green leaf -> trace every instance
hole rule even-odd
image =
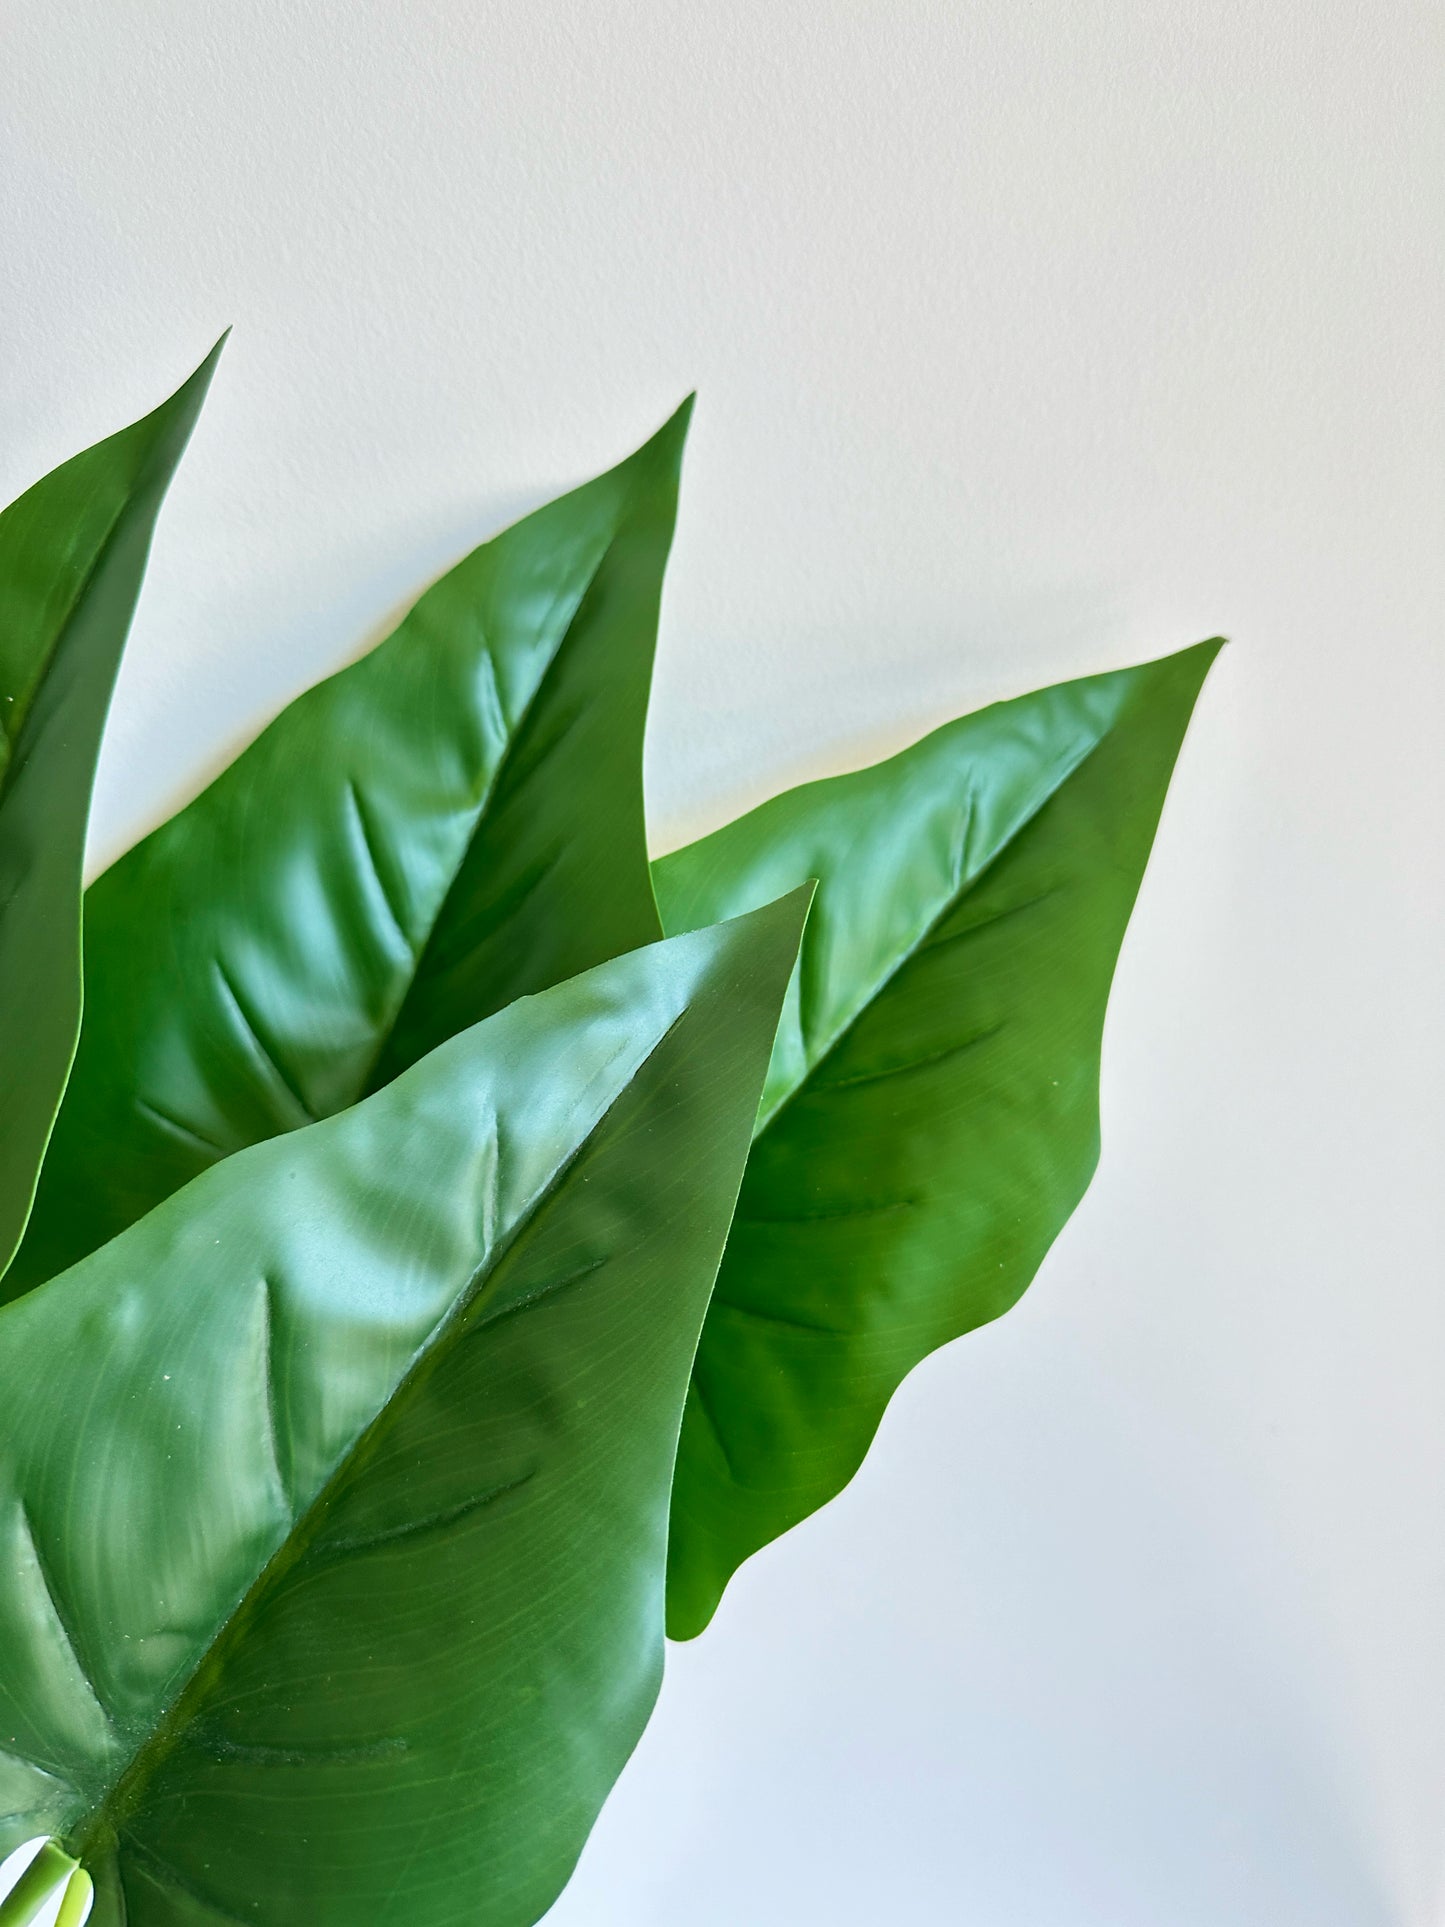
[[[804,906],[801,894],[754,917],[634,953],[507,1010],[446,1044],[354,1110],[228,1159],[79,1266],[0,1312],[0,1396],[6,1416],[0,1488],[0,1850],[46,1832],[95,1875],[98,1927],[176,1927],[233,1920],[311,1927],[528,1927],[556,1896],[655,1699],[661,1668],[668,1499],[687,1376],[738,1182]]]
[[[1099,1047],[1109,985],[1182,735],[1217,641],[1154,664],[1062,685],[961,719],[879,766],[798,788],[654,866],[665,928],[676,932],[732,915],[811,876],[819,886],[766,1084],[744,1185],[695,1368],[678,1461],[669,1578],[669,1632],[688,1638],[704,1628],[738,1564],[837,1494],[860,1466],[890,1398],[908,1371],[940,1345],[1010,1308],[1086,1189],[1097,1160]]]
[[[4,1066],[5,1097],[0,1109],[0,1273],[20,1241],[74,1053],[81,1020],[81,887],[86,825],[101,734],[162,498],[200,412],[221,344],[172,398],[144,419],[61,465],[0,513],[0,1065]]]
[[[99,1246],[205,1167],[241,1148],[342,1110],[456,1033],[514,1000],[661,936],[647,866],[641,779],[642,744],[661,592],[690,403],[622,465],[526,518],[476,550],[427,592],[384,645],[294,701],[204,793],[101,876],[86,895],[87,1010],[79,1052],[37,1199],[34,1223],[8,1284],[13,1296]]]

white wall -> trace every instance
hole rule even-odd
[[[1441,824],[1445,25],[1430,0],[802,0],[4,0],[0,10],[0,491],[153,404],[235,322],[215,395],[167,511],[100,782],[97,854],[114,853],[301,685],[354,650],[429,574],[514,513],[623,454],[695,383],[702,390],[669,597],[648,770],[659,845],[719,819],[773,785],[866,758],[981,700],[1230,632],[1189,742],[1124,960],[1109,1030],[1102,1174],[1020,1311],[933,1361],[901,1394],[866,1472],[840,1502],[744,1572],[708,1637],[674,1655],[662,1709],[553,1920],[583,1927],[1437,1927],[1445,1918],[1445,1293],[1442,1289]]]

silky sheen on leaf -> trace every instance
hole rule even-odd
[[[632,953],[511,1008],[449,1041],[351,1111],[227,1159],[83,1263],[0,1312],[0,1393],[6,1414],[0,1502],[0,1852],[43,1832],[84,1863],[98,1886],[94,1927],[165,1927],[250,1918],[278,1927],[531,1927],[556,1897],[653,1704],[662,1668],[665,1548],[672,1467],[688,1373],[734,1199],[807,893],[757,914]]]
[[[432,587],[382,646],[295,700],[209,788],[99,878],[85,897],[86,1013],[77,1058],[26,1240],[7,1288],[16,1294],[92,1250],[200,1171],[241,1148],[342,1110],[455,1033],[513,1001],[660,936],[647,865],[641,781],[642,747],[663,573],[672,534],[689,403],[632,458],[486,542]]]
[[[1084,1192],[1097,1161],[1099,1046],[1109,986],[1185,727],[1217,642],[1148,665],[1065,684],[961,718],[880,765],[792,790],[653,867],[666,929],[698,928],[815,877],[819,886],[775,1047],[735,1219],[693,1373],[679,1456],[670,1551],[669,1632],[683,1638],[703,1629],[737,1565],[837,1494],[861,1464],[890,1398],[908,1371],[936,1348],[1013,1305]]]
[[[205,398],[220,345],[175,395],[147,417],[61,465],[0,513],[0,1059],[5,1083],[0,1115],[0,1274],[13,1256],[30,1212],[38,1176],[74,1056],[81,1019],[81,887],[86,827],[101,735],[161,503]]]

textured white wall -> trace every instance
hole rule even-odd
[[[706,1639],[674,1654],[662,1709],[553,1919],[576,1927],[1438,1927],[1445,1918],[1445,1300],[1441,1261],[1442,617],[1445,19],[1430,0],[489,0],[0,0],[0,487],[5,494],[167,392],[227,321],[237,332],[165,518],[101,777],[96,854],[112,853],[475,538],[627,450],[695,383],[702,390],[669,595],[648,770],[659,845],[782,782],[868,758],[980,700],[1230,632],[1191,737],[1123,962],[1107,1047],[1103,1172],[1021,1310],[930,1363],[900,1396],[867,1470],[841,1502],[746,1570]]]

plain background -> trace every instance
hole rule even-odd
[[[551,1922],[572,1927],[1438,1927],[1445,1918],[1445,1294],[1442,1290],[1441,812],[1445,271],[1445,18],[1430,0],[721,0],[0,0],[0,485],[4,494],[156,402],[235,323],[213,398],[166,511],[99,782],[97,862],[200,784],[287,696],[358,649],[434,572],[513,515],[621,456],[699,387],[647,762],[656,846],[664,848],[783,783],[868,760],[980,701],[1229,633],[1186,749],[1119,975],[1107,1042],[1102,1173],[1019,1310],[921,1369],[896,1402],[865,1472],[837,1504],[744,1570],[706,1638],[674,1653],[661,1709]]]

